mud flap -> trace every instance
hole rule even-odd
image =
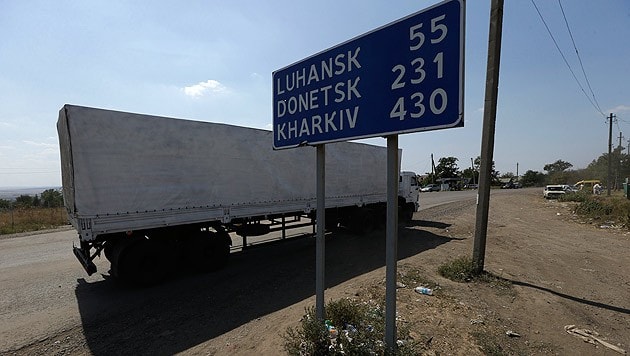
[[[76,257],[79,261],[89,276],[95,273],[97,269],[96,265],[92,262],[92,258],[90,256],[89,245],[87,251],[83,248],[76,247],[73,243],[73,252]]]

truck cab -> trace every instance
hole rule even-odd
[[[420,185],[418,181],[417,176],[415,172],[406,171],[402,171],[399,177],[399,181],[398,194],[400,198],[404,199],[404,208],[403,210],[404,218],[410,220],[414,212],[418,211],[419,205],[419,201]]]

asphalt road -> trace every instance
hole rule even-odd
[[[443,204],[456,202],[471,199],[477,199],[478,190],[466,190],[462,191],[454,191],[432,192],[425,192],[420,194],[420,210],[426,209]],[[491,191],[491,195],[500,194],[506,194],[514,191],[512,190],[492,189]],[[541,191],[541,197],[542,195],[542,189]]]

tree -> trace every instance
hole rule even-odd
[[[0,199],[0,209],[9,209],[11,206],[11,202],[8,200],[4,199]]]
[[[562,160],[558,160],[553,163],[547,164],[542,168],[548,172],[548,177],[550,182],[556,184],[566,184],[568,180],[569,176],[565,171],[574,166],[570,163]]]
[[[32,201],[32,205],[33,207],[37,207],[41,205],[41,201],[40,197],[36,194],[33,199]]]
[[[455,157],[443,157],[440,158],[436,167],[436,171],[435,173],[438,178],[455,178],[459,176],[459,169],[456,162],[459,160]]]
[[[63,196],[61,192],[57,190],[53,189],[49,189],[42,192],[41,197],[42,203],[41,205],[45,207],[59,207],[63,206]]]
[[[29,195],[21,195],[17,197],[15,201],[16,205],[17,206],[21,208],[27,208],[32,206],[33,201],[33,197]]]
[[[570,163],[562,160],[557,160],[556,162],[548,164],[547,164],[542,168],[550,174],[558,172],[562,172],[574,166]]]
[[[499,176],[499,172],[495,168],[495,163],[496,162],[492,161],[491,174],[491,184],[500,184]],[[474,161],[475,170],[478,172],[480,171],[481,161],[481,157],[477,156]]]
[[[435,175],[432,173],[426,173],[426,176],[422,177],[420,181],[420,185],[423,186],[425,186],[429,184],[435,183]]]
[[[520,180],[521,184],[528,187],[533,186],[541,186],[544,184],[545,176],[543,173],[536,171],[528,170],[523,175]]]
[[[478,181],[479,174],[478,170],[474,170],[471,166],[463,171],[462,172],[462,177],[468,179],[469,183],[477,183]]]

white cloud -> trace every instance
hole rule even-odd
[[[17,126],[15,124],[8,122],[0,122],[0,127],[11,128],[16,128]]]
[[[620,105],[618,106],[613,108],[608,111],[614,113],[621,112],[630,111],[630,106],[626,105]]]
[[[23,143],[32,146],[48,148],[57,148],[58,146],[56,143],[54,144],[43,142],[38,142],[26,140],[24,140]]]
[[[189,96],[194,98],[203,96],[208,93],[227,93],[229,89],[219,82],[215,80],[208,80],[191,86],[184,87],[184,91],[185,95]]]

